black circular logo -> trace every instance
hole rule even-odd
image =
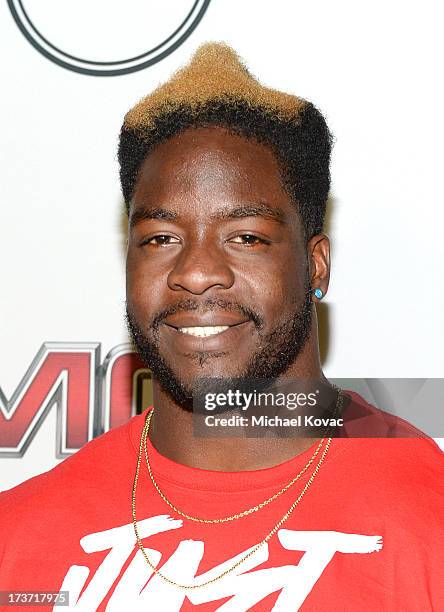
[[[94,76],[114,76],[131,73],[145,68],[158,62],[174,51],[187,39],[197,26],[208,8],[210,0],[165,0],[161,3],[147,0],[127,0],[118,2],[107,0],[70,0],[62,2],[58,0],[7,0],[10,10],[19,29],[36,50],[53,62],[71,71]]]

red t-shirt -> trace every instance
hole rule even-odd
[[[56,467],[0,495],[0,591],[69,591],[71,607],[54,609],[173,612],[191,610],[235,612],[248,611],[392,611],[413,612],[444,609],[443,552],[444,548],[443,455],[435,443],[428,438],[368,439],[334,438],[325,460],[305,497],[271,540],[234,571],[212,584],[189,592],[169,585],[152,573],[136,543],[131,516],[131,492],[145,413],[93,440]],[[196,575],[199,582],[219,575],[264,538],[300,494],[311,470],[283,495],[258,512],[229,523],[204,525],[181,518],[163,501],[151,483],[146,466],[142,462],[137,495],[137,515],[139,530],[148,556],[166,576],[182,584],[191,584]],[[159,454],[148,439],[148,450],[157,482],[170,501],[190,515],[211,518],[232,515],[257,504],[277,492],[299,472],[313,453],[315,445],[297,457],[271,468],[240,472],[207,471],[178,464]],[[388,428],[401,422],[375,410],[356,394],[351,394],[359,410],[382,416]],[[20,610],[51,609],[24,606]]]

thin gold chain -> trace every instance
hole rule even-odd
[[[325,441],[325,437],[320,441],[312,456],[302,470],[279,491],[264,501],[248,509],[230,516],[216,519],[204,519],[186,514],[174,505],[165,495],[157,483],[153,474],[148,455],[146,441],[148,436],[151,419],[154,409],[148,413],[145,421],[145,425],[142,433],[146,463],[152,483],[160,496],[168,506],[181,516],[195,522],[207,524],[219,524],[228,522],[242,518],[260,510],[277,499],[299,480],[312,464],[319,453]],[[338,393],[338,395],[333,416],[336,416],[340,411],[343,399],[341,389],[332,384]],[[325,433],[330,430],[327,426]]]
[[[319,460],[297,499],[291,505],[287,511],[260,543],[255,546],[244,556],[229,568],[216,577],[201,583],[189,585],[185,585],[178,583],[161,573],[157,568],[149,559],[145,550],[139,534],[136,515],[136,494],[145,435],[145,442],[148,429],[145,422],[145,426],[142,432],[134,481],[132,491],[132,515],[134,531],[138,545],[147,563],[155,574],[168,583],[174,586],[182,589],[189,590],[203,587],[213,583],[221,579],[236,569],[260,549],[265,544],[269,541],[291,514],[303,498],[306,492],[313,482],[328,452],[332,439],[333,438],[329,437]],[[335,414],[338,408],[339,399],[343,395],[339,393]]]
[[[326,439],[322,438],[315,451],[305,466],[294,478],[279,491],[264,501],[248,509],[236,514],[226,517],[214,519],[204,519],[186,514],[169,501],[158,485],[153,474],[148,456],[146,442],[148,435],[150,422],[153,410],[151,410],[146,419],[146,423],[142,433],[144,446],[145,458],[150,477],[153,484],[160,496],[165,502],[170,507],[181,516],[195,522],[210,524],[215,524],[229,522],[241,518],[259,510],[275,500],[297,482],[300,478],[308,469],[319,453]]]

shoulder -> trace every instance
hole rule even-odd
[[[375,406],[366,401],[362,396],[353,391],[345,390],[344,393],[345,401],[345,405],[341,415],[344,420],[343,430],[341,432],[341,437],[362,438],[419,438],[431,440],[426,434],[404,419]]]
[[[383,513],[388,518],[404,521],[404,525],[416,525],[419,529],[418,520],[424,526],[428,525],[435,532],[444,522],[444,454],[434,440],[407,422],[368,404],[363,398],[353,393],[352,398],[353,404],[348,407],[354,415],[346,435],[334,440],[339,455],[336,467],[341,470],[345,481],[339,485],[345,489],[350,488],[356,493],[361,501],[365,499],[364,507],[367,511]]]
[[[128,462],[128,458],[133,456],[134,450],[130,436],[131,429],[142,419],[142,415],[137,415],[124,424],[109,431],[93,439],[76,452],[47,472],[37,475],[10,489],[0,493],[0,524],[4,512],[11,506],[17,508],[24,503],[29,504],[32,500],[39,501],[56,490],[67,492],[67,488],[75,488],[82,485],[86,480],[91,481],[92,477],[98,482],[103,473],[117,472]]]
[[[101,526],[121,520],[119,512],[126,514],[126,503],[130,496],[137,456],[135,446],[136,432],[143,427],[144,415],[137,415],[125,424],[95,438],[52,469],[0,494],[0,566],[7,556],[10,563],[32,549],[37,550],[44,543],[50,542],[57,547],[61,541],[65,547],[77,546],[87,525],[91,530],[100,530]],[[23,533],[27,534],[26,540],[21,537]]]
[[[343,412],[344,422],[343,428],[339,434],[339,438],[347,438],[356,442],[350,446],[358,449],[370,456],[375,468],[379,465],[396,465],[400,468],[402,463],[410,472],[421,471],[428,468],[434,471],[443,469],[444,463],[444,454],[433,439],[407,421],[395,415],[375,407],[358,394],[350,391],[346,391],[349,400]]]

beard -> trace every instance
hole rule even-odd
[[[182,301],[156,315],[148,327],[148,333],[141,328],[126,304],[126,323],[131,337],[140,358],[173,401],[187,411],[193,412],[193,387],[177,377],[169,363],[163,358],[159,350],[158,331],[159,326],[166,317],[179,311],[189,311],[218,309],[238,312],[251,319],[257,330],[260,340],[257,350],[253,352],[244,369],[236,374],[235,379],[247,382],[253,379],[260,379],[272,382],[285,372],[294,362],[302,350],[310,334],[312,319],[312,306],[310,280],[307,267],[306,272],[303,303],[297,305],[292,315],[278,325],[269,333],[263,335],[264,320],[256,312],[236,302],[211,298],[203,303],[198,303],[191,299]],[[198,360],[201,366],[209,359],[222,357],[226,353],[202,352],[187,355],[191,359]],[[224,383],[229,389],[233,378],[224,378]]]

